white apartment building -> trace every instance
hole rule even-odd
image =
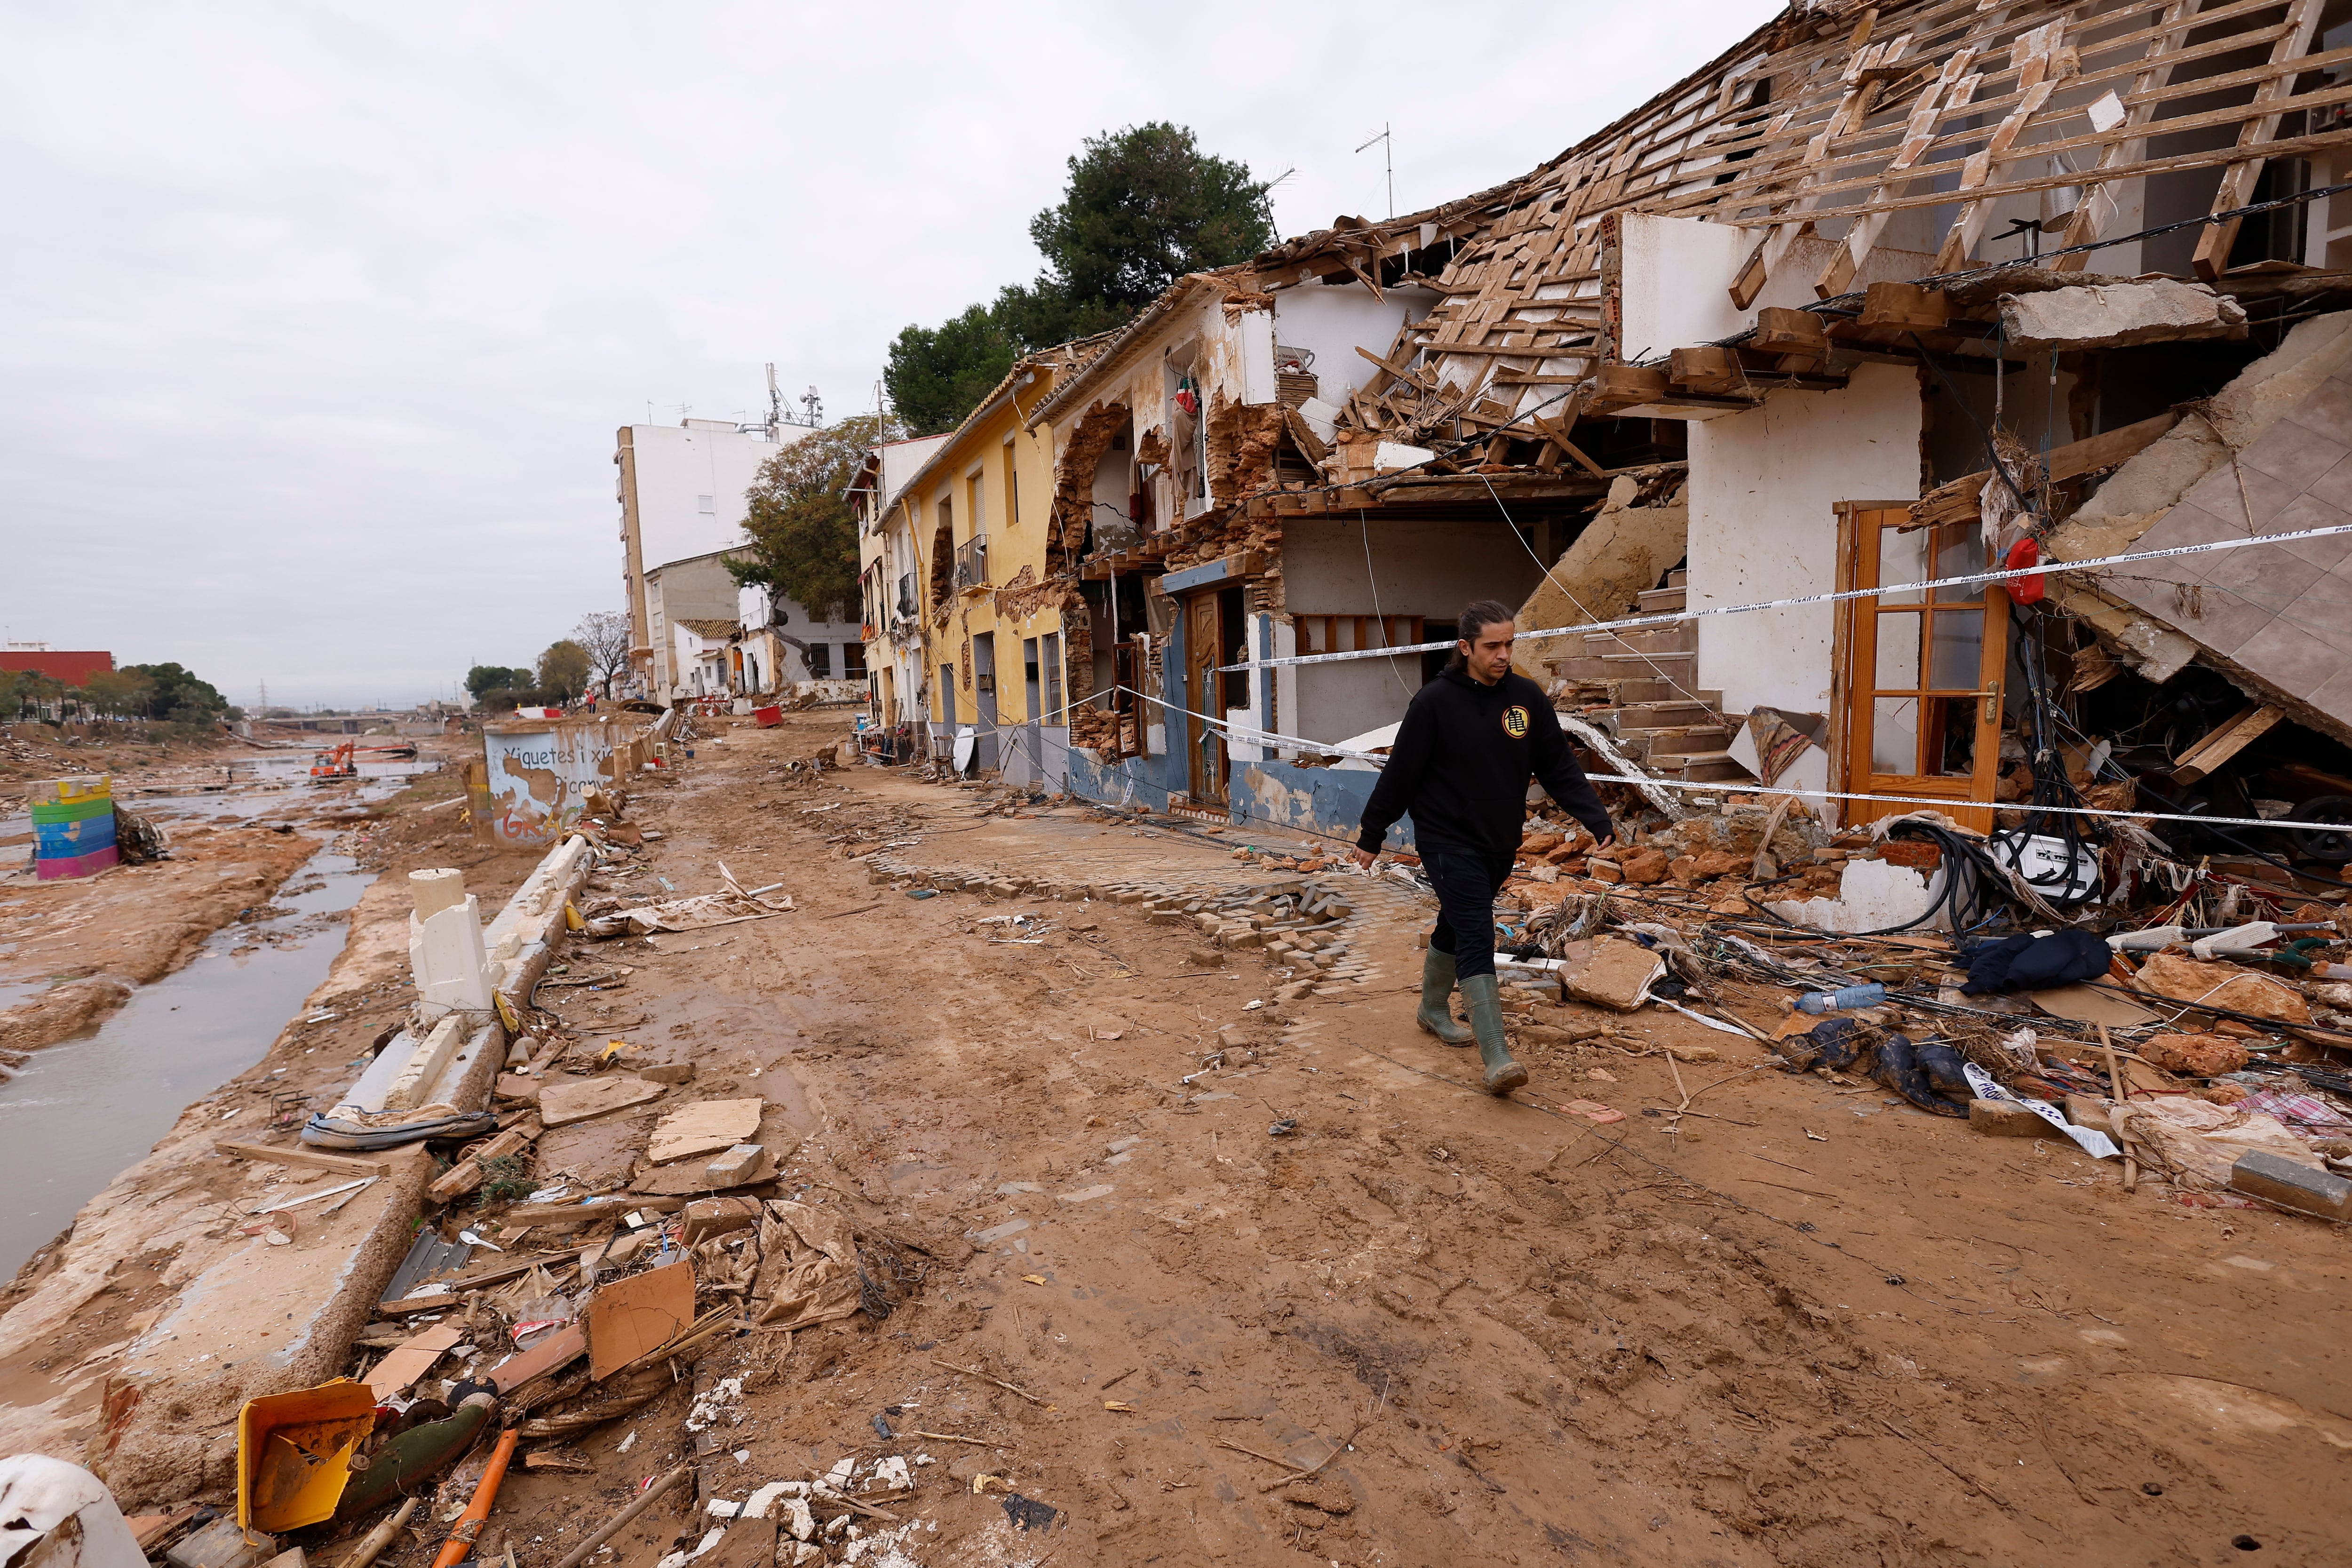
[[[856,623],[814,619],[804,606],[758,589],[740,590],[726,568],[727,557],[746,546],[747,494],[763,465],[788,444],[809,434],[807,427],[784,425],[774,429],[688,417],[677,426],[636,424],[617,429],[614,458],[634,668],[643,693],[664,702],[698,686],[690,663],[704,665],[701,680],[706,690],[715,676],[704,658],[681,653],[688,644],[704,650],[714,641],[714,622],[761,634],[751,658],[727,657],[723,686],[749,693],[811,679],[837,679],[864,655]],[[678,635],[687,622],[697,624],[690,636]]]

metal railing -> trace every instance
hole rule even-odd
[[[969,541],[956,548],[953,573],[954,588],[961,593],[989,586],[987,558],[988,542],[984,535]]]

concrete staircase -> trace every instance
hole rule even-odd
[[[1722,692],[1696,687],[1696,626],[1690,621],[1664,626],[1586,635],[1582,654],[1545,662],[1566,687],[1555,690],[1555,701],[1613,735],[1625,755],[1659,777],[1692,782],[1746,781],[1754,776],[1727,754],[1737,727],[1721,714]],[[1670,613],[1686,607],[1686,574],[1671,573],[1666,586],[1641,594],[1639,614]]]

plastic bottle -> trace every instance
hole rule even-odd
[[[1817,1015],[1832,1011],[1868,1008],[1884,1003],[1887,994],[1885,984],[1874,983],[1845,987],[1836,991],[1809,994],[1799,997],[1795,1005],[1805,1013]]]

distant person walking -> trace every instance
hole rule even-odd
[[[1528,1073],[1511,1056],[1503,1025],[1494,953],[1493,900],[1511,869],[1523,832],[1528,780],[1533,777],[1604,847],[1614,841],[1608,813],[1573,758],[1549,700],[1536,682],[1511,670],[1515,613],[1492,599],[1469,605],[1461,615],[1455,652],[1445,669],[1413,696],[1361,819],[1355,860],[1368,869],[1375,864],[1390,828],[1408,812],[1412,818],[1415,847],[1441,904],[1425,956],[1417,1025],[1449,1045],[1478,1044],[1487,1091],[1502,1096],[1528,1082]],[[1451,1013],[1450,997],[1457,984],[1469,1007],[1472,1029],[1463,1030]]]

